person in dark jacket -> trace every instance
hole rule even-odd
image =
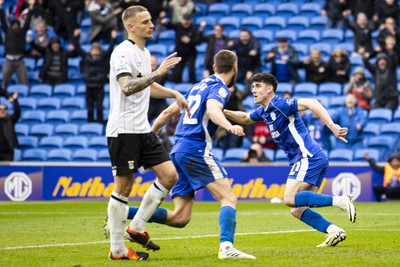
[[[17,136],[15,132],[15,125],[19,119],[21,114],[20,108],[17,97],[18,97],[18,93],[16,92],[10,97],[7,91],[0,88],[0,96],[4,96],[4,97],[8,98],[9,102],[13,102],[14,113],[11,116],[8,112],[7,106],[0,104],[0,161],[14,161],[14,150],[18,145],[18,141]]]
[[[375,12],[377,4],[378,1],[381,1],[379,0],[350,0],[349,3],[351,11],[351,15],[352,13],[353,17],[356,17],[358,13],[365,13],[369,20],[374,19]]]
[[[309,58],[304,60],[300,62],[299,63],[297,67],[301,68],[305,68],[306,74],[306,82],[310,82],[318,84],[322,83],[327,81],[327,63],[322,59],[321,55],[321,51],[317,49],[311,49]]]
[[[396,24],[395,20],[391,17],[387,17],[385,20],[384,26],[381,31],[380,31],[377,39],[378,43],[378,46],[374,49],[378,52],[385,50],[387,36],[393,36],[395,40],[395,50],[398,62],[397,64],[399,65],[400,55],[400,31]]]
[[[395,21],[396,25],[398,25],[399,21],[400,12],[399,5],[396,0],[383,0],[377,7],[377,16],[379,17],[379,21],[380,23],[384,23],[385,19],[389,17],[393,18]]]
[[[321,11],[321,15],[323,16],[327,16],[328,18],[328,22],[326,25],[326,29],[333,28],[340,28],[340,29],[344,28],[344,23],[343,12],[347,11],[349,8],[348,0],[326,0],[325,4],[322,9]]]
[[[171,23],[165,17],[162,21],[163,25],[167,26],[167,28],[175,30],[176,35],[175,48],[176,53],[177,51],[177,56],[183,59],[172,69],[172,73],[169,80],[176,83],[182,83],[182,74],[186,63],[188,64],[189,74],[189,83],[195,83],[196,81],[195,63],[197,55],[196,45],[200,44],[200,40],[201,32],[204,30],[201,26],[197,32],[195,25],[193,23],[191,14],[185,14],[181,22],[177,23]]]
[[[18,80],[19,84],[29,84],[27,73],[27,69],[23,59],[25,52],[25,44],[26,46],[25,36],[29,28],[30,23],[32,15],[34,0],[30,0],[29,13],[27,14],[27,18],[24,25],[22,27],[19,21],[15,19],[11,20],[10,27],[8,25],[6,21],[4,11],[1,7],[5,0],[0,0],[0,17],[2,28],[5,34],[5,61],[2,67],[3,78],[2,79],[2,85],[6,89],[11,80],[13,73],[16,73]]]
[[[76,52],[82,56],[81,70],[86,87],[86,100],[88,116],[88,122],[92,122],[96,121],[101,123],[103,122],[103,110],[104,90],[104,86],[108,81],[109,66],[110,56],[113,50],[117,34],[117,33],[114,29],[110,35],[110,40],[109,47],[105,52],[100,43],[94,42],[91,46],[89,53],[87,53],[79,47],[79,43],[76,43]],[[96,106],[96,120],[94,118],[94,106]]]
[[[345,84],[349,82],[351,67],[350,61],[348,57],[347,52],[341,49],[335,49],[331,54],[328,63],[328,70],[327,81],[330,82],[335,82],[343,84]]]

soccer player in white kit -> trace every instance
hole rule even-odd
[[[161,203],[177,180],[177,173],[165,149],[151,130],[147,117],[150,96],[157,98],[175,98],[176,102],[181,109],[186,108],[190,114],[187,102],[181,94],[171,89],[166,88],[154,82],[158,78],[164,75],[181,60],[173,54],[164,59],[157,70],[152,72],[150,52],[145,48],[146,40],[151,40],[154,27],[150,14],[143,6],[133,6],[126,9],[122,15],[123,24],[128,34],[128,38],[115,48],[111,56],[110,65],[110,111],[106,131],[115,184],[113,191],[108,204],[108,221],[110,232],[110,249],[109,258],[113,260],[144,260],[148,258],[148,254],[144,252],[136,252],[124,245],[124,231],[128,233],[131,240],[150,250],[158,250],[159,246],[153,243],[145,230],[145,224]],[[134,180],[134,173],[142,166],[155,172],[158,178],[146,192],[136,216],[125,230],[126,220],[126,208]]]

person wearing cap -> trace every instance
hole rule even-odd
[[[370,110],[371,108],[371,104],[370,102],[373,97],[373,89],[371,83],[366,79],[365,74],[364,68],[360,66],[357,66],[354,70],[353,74],[350,78],[350,82],[347,87],[345,91],[346,94],[352,94],[356,97],[358,104],[359,107],[365,110]]]
[[[7,97],[9,102],[13,103],[13,113],[11,116],[8,112],[8,109],[6,105],[0,103],[0,161],[14,161],[14,150],[18,145],[18,141],[17,136],[15,130],[15,125],[21,116],[21,112],[19,104],[17,97],[18,97],[18,93],[16,91],[11,97],[6,90],[3,90],[0,86],[0,96]]]
[[[2,6],[5,0],[0,0],[0,17],[2,28],[5,34],[5,61],[2,67],[2,74],[3,72],[2,84],[5,89],[11,81],[12,76],[15,72],[18,79],[18,83],[23,84],[29,84],[26,66],[23,59],[25,52],[25,44],[26,46],[25,36],[29,28],[30,23],[32,15],[32,11],[34,3],[34,0],[29,0],[29,8],[30,12],[28,14],[24,25],[22,27],[20,21],[14,19],[10,21],[10,27],[8,26]]]
[[[298,55],[297,51],[288,42],[287,38],[281,37],[277,39],[278,43],[276,47],[275,47],[264,57],[264,63],[271,62],[271,73],[276,77],[279,82],[292,82],[296,83],[300,82],[299,76],[295,67],[297,66],[299,62]]]
[[[383,184],[376,184],[373,186],[373,190],[375,197],[378,202],[382,202],[382,195],[386,195],[387,198],[398,199],[400,198],[400,154],[392,154],[388,160],[383,167],[376,164],[374,160],[370,158],[368,153],[366,153],[365,158],[373,170],[383,175]]]

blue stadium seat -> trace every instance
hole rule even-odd
[[[110,161],[110,157],[108,149],[101,149],[103,150],[99,150],[97,156],[97,160],[100,161],[104,162],[108,162]]]
[[[65,110],[54,110],[56,111],[51,111],[47,112],[46,119],[46,123],[50,123],[54,125],[62,124],[70,122],[69,121],[69,112]]]
[[[296,16],[288,18],[287,25],[286,29],[294,30],[299,32],[308,28],[310,23],[309,22],[309,18],[302,16]]]
[[[79,97],[85,96],[86,92],[86,86],[85,84],[81,84],[77,86],[76,95],[77,96],[81,96]]]
[[[185,94],[192,88],[194,84],[190,83],[178,83],[180,84],[176,84],[174,88],[177,91],[183,94]]]
[[[299,11],[298,5],[293,3],[282,3],[278,5],[276,9],[276,16],[281,16],[287,18],[289,18],[297,15]]]
[[[275,154],[274,161],[279,162],[288,162],[288,158],[283,150],[279,149],[275,152]]]
[[[41,84],[42,81],[41,80],[39,77],[39,71],[35,71],[37,70],[28,72],[28,79],[31,86],[34,85]]]
[[[286,20],[284,17],[278,16],[270,16],[272,17],[267,17],[264,21],[264,27],[268,29],[268,30],[275,31],[273,32],[286,28]]]
[[[293,92],[293,85],[291,83],[287,83],[283,82],[282,83],[278,83],[278,84],[277,88],[276,93],[280,95],[285,92],[288,92],[292,94]]]
[[[73,153],[72,157],[72,161],[79,162],[93,162],[97,160],[97,151],[93,149],[79,149],[74,152]]]
[[[74,151],[78,149],[82,149],[87,148],[88,144],[88,140],[87,137],[83,136],[70,136],[72,137],[67,137],[64,142],[63,147]]]
[[[241,22],[241,28],[245,28],[253,32],[253,31],[257,30],[262,29],[263,25],[263,19],[259,17],[254,16],[250,16],[248,17],[244,17]]]
[[[148,45],[147,47],[151,54],[157,56],[159,58],[163,58],[167,56],[167,46],[164,44],[150,44],[152,45]]]
[[[395,145],[395,140],[390,136],[377,136],[369,138],[368,143],[368,148],[374,148],[379,150],[379,160],[382,161],[386,161]]]
[[[15,127],[15,131],[17,135],[17,137],[28,136],[29,134],[29,129],[30,129],[29,125],[20,123],[16,123],[14,129]]]
[[[107,149],[108,148],[107,139],[105,136],[96,136],[98,137],[93,137],[90,139],[88,144],[88,148],[99,150],[103,149]]]
[[[400,123],[398,122],[392,122],[394,123],[390,123],[382,125],[382,127],[380,133],[381,136],[389,136],[393,137],[396,145],[399,140],[400,136]]]
[[[219,160],[221,162],[223,161],[223,157],[224,151],[222,149],[218,148],[214,148],[213,147],[212,152],[215,158]]]
[[[53,96],[57,97],[62,98],[72,97],[75,96],[76,86],[73,84],[66,83],[64,84],[58,84],[54,86],[54,89]]]
[[[260,29],[262,30],[255,30],[252,32],[253,36],[259,40],[261,46],[265,45],[274,41],[274,34],[272,31],[268,30]]]
[[[33,161],[42,162],[47,160],[47,154],[46,150],[42,149],[28,149],[24,151],[22,155],[22,160],[25,161]]]
[[[307,44],[301,43],[295,42],[297,43],[292,43],[292,45],[295,49],[301,58],[302,57],[307,57],[308,59],[309,53],[309,48]]]
[[[254,100],[252,96],[250,94],[249,96],[242,100],[242,104],[245,108],[246,112],[248,112],[252,110],[254,110],[255,106]]]
[[[18,92],[18,96],[19,98],[28,96],[29,90],[29,86],[24,84],[10,84],[9,86],[8,84],[7,91],[10,93]]]
[[[22,123],[31,124],[39,123],[43,123],[45,120],[45,113],[44,111],[32,110],[30,111],[26,111],[22,113],[21,120]]]
[[[264,155],[270,160],[273,161],[274,159],[275,154],[275,150],[266,148],[264,148],[263,151]]]
[[[71,161],[72,157],[72,153],[71,150],[67,149],[53,149],[47,152],[47,159],[48,161],[57,162],[67,162]]]
[[[22,97],[18,99],[19,101],[20,106],[22,111],[23,112],[31,110],[35,110],[37,106],[37,100],[36,98],[26,97]]]
[[[326,108],[329,108],[329,106],[330,108],[329,97],[323,96],[317,96],[317,100]]]
[[[245,154],[247,151],[247,149],[243,148],[230,148],[225,151],[223,162],[240,162],[240,160],[244,158]]]
[[[204,56],[206,52],[208,45],[208,44],[204,42],[196,46],[197,54],[198,52],[197,56],[200,57]],[[204,57],[203,58],[204,60]]]
[[[61,108],[65,110],[72,111],[81,110],[85,108],[86,104],[85,100],[81,97],[67,97],[69,98],[64,98],[61,103]]]
[[[240,19],[236,17],[232,16],[228,16],[226,17],[222,17],[218,22],[224,26],[224,32],[228,33],[234,30],[238,30],[240,28],[241,22],[240,24]]]
[[[44,98],[38,99],[37,106],[38,109],[48,112],[47,111],[57,110],[59,109],[61,105],[61,100],[58,98],[54,97],[50,97],[48,98]]]
[[[332,97],[330,100],[330,107],[332,108],[336,108],[334,109],[341,107],[343,107],[345,102],[345,96],[338,96],[336,97]]]
[[[204,32],[213,31],[214,27],[214,26],[217,22],[217,19],[215,17],[207,16],[200,16],[202,17],[197,17],[195,20],[195,24],[197,28],[203,20],[204,21],[206,22],[206,27],[204,28]]]
[[[33,58],[28,57],[24,57],[23,60],[28,71],[29,73],[29,71],[33,71],[35,68],[35,59]]]
[[[369,111],[368,118],[368,122],[376,123],[380,124],[384,124],[388,123],[392,121],[392,110],[384,108],[376,108],[378,109],[373,109]]]
[[[278,38],[285,38],[289,40],[289,42],[295,42],[297,39],[297,35],[296,31],[292,30],[288,30],[284,29],[285,30],[280,30],[276,32],[275,37]]]
[[[237,3],[232,6],[230,15],[233,16],[240,18],[251,16],[253,12],[253,7],[251,4],[245,3]]]
[[[319,86],[318,95],[321,96],[333,97],[342,95],[342,86],[340,83],[330,82],[324,82],[326,83],[321,83]]]
[[[260,3],[255,5],[253,13],[253,16],[258,16],[262,18],[275,15],[276,11],[276,9],[275,5],[268,3]]]
[[[23,150],[33,148],[37,148],[38,144],[38,138],[33,136],[27,136],[25,137],[18,137],[19,148]]]
[[[31,86],[29,96],[32,97],[38,98],[45,97],[50,97],[52,94],[52,86],[48,84],[39,84]]]
[[[63,138],[59,136],[50,136],[41,138],[39,144],[39,148],[45,149],[47,150],[59,148],[62,148],[63,144]]]
[[[69,74],[74,73],[80,73],[80,66],[81,58],[79,57],[75,57],[77,58],[68,58],[68,70]]]
[[[225,3],[214,3],[208,6],[208,16],[210,16],[214,17],[218,19],[222,17],[228,16],[230,13],[230,5]]]
[[[347,55],[351,55],[354,51],[354,43],[344,42],[346,43],[339,43],[335,44],[335,48],[341,49],[346,51],[349,54]]]
[[[21,161],[22,159],[22,151],[19,149],[14,149],[14,161]]]
[[[92,123],[87,123],[83,124],[80,126],[79,135],[81,135],[89,137],[99,136],[103,135],[103,125],[104,124],[91,122]]]
[[[310,45],[316,42],[319,42],[320,38],[320,32],[316,30],[311,29],[307,29],[303,31],[301,31],[299,32],[297,38],[297,42],[305,44]]]
[[[70,118],[70,122],[73,123],[81,125],[82,124],[87,123],[87,110],[80,110],[76,111],[73,111],[71,114]]]
[[[304,83],[299,83],[294,86],[294,96],[298,98],[301,97],[315,97],[317,94],[317,84],[308,82],[302,82]]]
[[[301,5],[300,4],[300,9],[298,15],[305,16],[310,18],[314,18],[315,17],[320,16],[321,12],[321,5],[320,5],[316,3],[305,3]]]
[[[30,129],[30,135],[33,136],[40,137],[50,136],[52,135],[54,130],[54,126],[50,124],[34,124],[36,125],[32,125]]]
[[[353,43],[354,41],[354,35],[353,31],[352,31],[349,29],[348,28],[345,32],[345,37],[344,35],[345,41],[346,42],[348,42]]]
[[[195,8],[199,11],[192,15],[195,17],[203,16],[207,15],[207,6],[208,8],[207,4],[201,3],[195,3]]]
[[[167,45],[167,46],[176,44],[175,43],[175,31],[173,30],[165,30],[161,31],[158,37],[158,42],[161,44]]]
[[[59,136],[64,138],[78,135],[78,125],[69,123],[70,124],[61,124],[56,126],[55,129],[54,135]]]
[[[329,57],[332,51],[332,47],[331,44],[327,43],[315,43],[310,46],[310,50],[313,49],[319,49],[321,52],[322,57]]]
[[[316,30],[321,31],[325,30],[325,27],[328,21],[327,16],[320,16],[316,17],[311,17],[310,21],[310,25],[309,29],[313,29]]]
[[[400,110],[399,109],[395,111],[393,117],[393,122],[400,122]]]
[[[330,161],[339,162],[351,162],[353,159],[353,150],[349,149],[334,149],[329,152],[329,157]]]
[[[375,149],[369,149],[361,148],[355,150],[354,155],[353,161],[361,162],[365,162],[365,154],[368,153],[369,157],[377,162],[379,161],[379,150]]]
[[[363,138],[368,138],[376,136],[378,136],[380,132],[381,125],[374,123],[367,123],[367,125],[363,128],[362,132],[363,136]]]
[[[323,31],[322,32],[320,41],[332,44],[336,44],[342,42],[344,38],[344,35],[343,30],[339,29],[327,29]]]

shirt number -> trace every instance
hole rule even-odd
[[[192,117],[189,117],[185,110],[185,115],[183,120],[183,124],[187,124],[194,125],[198,124],[198,119],[193,117],[196,111],[197,111],[200,106],[201,100],[201,96],[199,95],[190,95],[188,98],[188,104],[190,108],[190,112],[192,116]]]

